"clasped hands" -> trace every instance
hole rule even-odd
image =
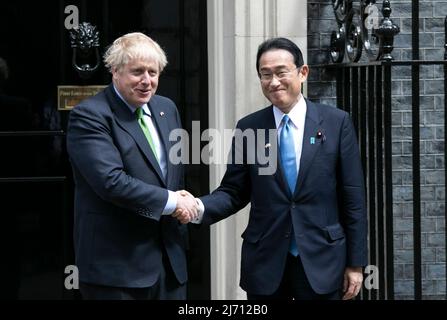
[[[186,224],[199,217],[199,206],[194,196],[187,191],[184,190],[176,191],[177,195],[177,205],[175,210],[172,215],[173,217],[178,219],[182,224]]]

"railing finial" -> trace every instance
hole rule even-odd
[[[383,3],[382,12],[384,17],[382,23],[378,28],[377,33],[380,38],[381,42],[380,46],[381,52],[380,60],[388,61],[393,60],[391,53],[394,49],[393,44],[394,40],[394,36],[398,34],[400,31],[399,27],[395,24],[393,22],[390,18],[391,12],[391,5],[389,0],[384,0]]]

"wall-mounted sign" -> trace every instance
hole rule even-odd
[[[79,103],[83,100],[95,95],[100,91],[107,87],[106,85],[99,85],[95,86],[58,86],[58,111],[66,111],[70,110]]]

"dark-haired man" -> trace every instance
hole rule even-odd
[[[309,68],[304,62],[300,49],[290,40],[283,38],[275,38],[266,41],[259,46],[256,65],[263,94],[273,104],[238,121],[237,128],[243,130],[277,130],[278,146],[278,166],[273,175],[260,174],[260,169],[265,166],[256,159],[255,163],[249,163],[250,144],[233,141],[232,158],[239,157],[243,163],[230,163],[219,188],[210,195],[201,197],[203,214],[202,223],[211,224],[230,216],[251,203],[249,222],[243,236],[241,275],[240,285],[247,293],[249,299],[351,299],[357,295],[362,285],[362,267],[367,264],[366,217],[363,175],[355,132],[348,114],[336,108],[311,102],[303,97],[301,88],[309,73]],[[274,144],[265,140],[265,149]]]

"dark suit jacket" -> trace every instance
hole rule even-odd
[[[367,264],[367,230],[363,175],[355,132],[348,114],[338,109],[307,101],[307,108],[302,153],[296,189],[293,195],[289,190],[278,159],[278,168],[273,175],[258,175],[258,169],[264,166],[258,160],[252,165],[247,160],[247,143],[242,144],[244,160],[242,164],[229,164],[220,186],[210,195],[201,198],[205,207],[203,223],[208,224],[214,223],[236,212],[251,202],[251,207],[248,225],[243,234],[240,286],[250,294],[267,295],[272,294],[279,286],[284,270],[290,240],[292,224],[298,249],[306,274],[313,289],[321,295],[341,288],[344,270],[348,266],[363,266]],[[246,116],[238,122],[237,127],[243,131],[247,129],[276,129],[272,106]],[[233,139],[233,157],[235,150],[235,144]],[[315,137],[314,144],[310,139]],[[266,143],[260,143],[263,148]]]
[[[186,282],[187,276],[185,252],[186,242],[186,227],[181,225],[173,217],[161,215],[168,198],[168,189],[175,191],[184,187],[184,168],[180,165],[174,165],[168,162],[167,175],[165,179],[135,116],[116,94],[112,86],[77,106],[71,111],[67,136],[67,147],[73,169],[75,184],[75,207],[74,238],[76,261],[79,271],[81,281],[94,284],[123,287],[150,287],[158,280],[162,261],[162,250],[166,251],[177,280],[181,283]],[[167,153],[172,144],[169,140],[169,131],[181,127],[179,115],[173,102],[167,98],[155,95],[148,104],[156,124],[159,135]]]

